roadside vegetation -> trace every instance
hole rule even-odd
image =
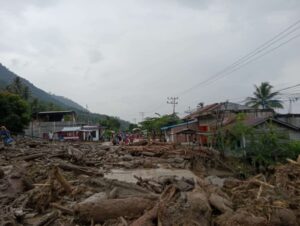
[[[146,118],[143,122],[140,123],[143,130],[147,131],[147,135],[148,137],[153,139],[157,138],[161,139],[163,135],[161,129],[163,127],[173,125],[182,122],[180,118],[175,114],[170,114],[172,115],[165,115],[157,117],[150,117]]]

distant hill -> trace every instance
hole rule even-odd
[[[78,116],[78,120],[85,121],[90,120],[88,121],[95,122],[95,123],[102,119],[103,119],[107,116],[106,115],[95,113],[91,113],[87,111],[84,107],[68,98],[62,96],[51,94],[48,93],[32,84],[31,82],[17,75],[8,69],[0,63],[0,90],[5,88],[7,85],[11,84],[16,77],[20,77],[21,80],[24,85],[28,86],[29,89],[32,97],[37,98],[41,101],[49,103],[52,103],[57,106],[63,109],[68,110],[75,110]],[[129,124],[129,122],[120,119],[121,124],[122,128],[126,128]]]
[[[82,106],[68,98],[62,96],[58,96],[54,94],[52,94],[50,95],[58,101],[64,104],[65,105],[70,107],[76,109],[83,111],[86,111],[86,109]]]
[[[66,108],[71,107],[66,104],[62,102],[56,98],[52,95],[33,85],[32,83],[25,79],[19,76],[12,72],[4,66],[1,63],[0,65],[0,78],[1,88],[3,88],[12,83],[13,81],[17,76],[21,78],[22,83],[27,86],[28,86],[32,96],[33,97],[37,98],[42,101],[46,102],[50,102],[58,106],[64,108]]]

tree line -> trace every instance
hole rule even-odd
[[[20,77],[16,77],[13,82],[0,91],[0,125],[4,126],[14,133],[22,133],[29,123],[31,118],[36,117],[37,112],[43,111],[56,110],[62,110],[62,108],[51,103],[44,102],[39,100],[38,98],[34,98],[31,94],[30,89],[22,83]]]

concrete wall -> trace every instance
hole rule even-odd
[[[62,128],[72,126],[80,125],[80,124],[73,122],[43,122],[33,121],[35,122],[31,122],[29,126],[25,131],[25,135],[30,136],[32,136],[42,138],[44,134],[48,134],[50,132],[56,132],[61,130]]]
[[[165,132],[165,136],[168,142],[183,143],[188,142],[192,142],[194,138],[197,135],[193,135],[177,134],[177,132],[178,132],[185,129],[191,129],[197,131],[198,131],[198,122],[196,122],[189,124],[185,124],[172,128]]]
[[[291,131],[290,129],[289,134],[289,136],[290,140],[299,141],[300,141],[300,131]]]

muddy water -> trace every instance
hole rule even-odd
[[[177,176],[181,178],[182,177],[191,178],[191,177],[196,179],[198,177],[189,170],[185,169],[171,169],[158,168],[154,169],[135,169],[131,170],[121,169],[113,169],[108,173],[103,176],[110,179],[116,179],[120,181],[130,182],[134,183],[137,181],[134,177],[134,175],[141,177],[144,179],[149,178],[157,178],[160,176]]]

